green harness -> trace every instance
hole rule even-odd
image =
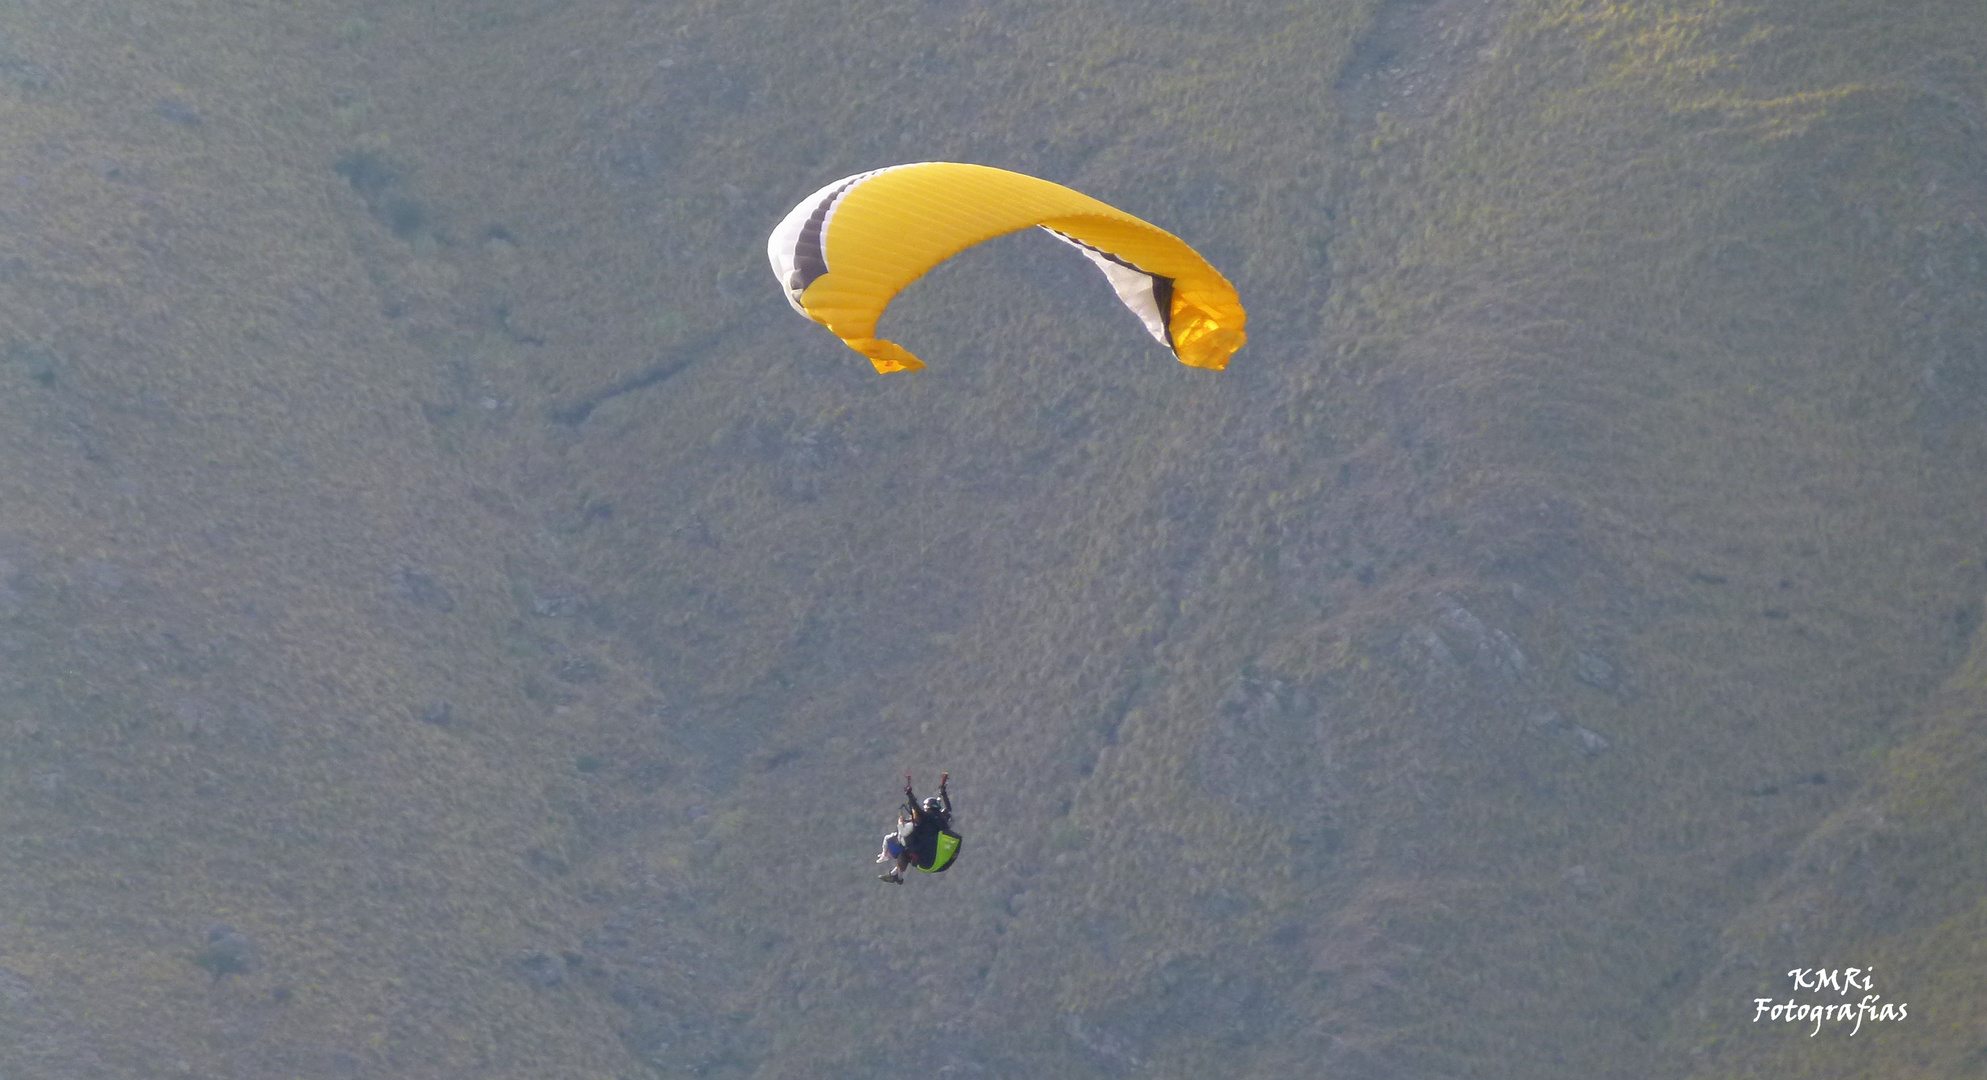
[[[941,830],[937,838],[934,858],[930,866],[918,865],[919,870],[929,873],[944,872],[956,858],[961,845],[962,839],[959,835],[948,830]]]

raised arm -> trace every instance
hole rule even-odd
[[[953,805],[950,799],[947,785],[949,778],[949,772],[942,773],[939,791],[939,795],[944,812],[949,818],[953,811]]]

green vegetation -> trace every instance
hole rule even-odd
[[[1984,565],[1987,37],[1974,0],[1407,4],[877,2],[520,0],[453,5],[211,3],[47,13],[0,0],[0,1031],[6,1076],[816,1077],[901,1071],[897,1031],[943,1035],[916,1067],[955,1076],[1952,1076],[1978,1064]],[[763,265],[764,234],[794,200],[839,174],[918,158],[984,161],[1066,182],[1178,232],[1237,282],[1253,340],[1220,377],[1178,367],[1141,341],[1091,270],[1039,235],[995,240],[911,287],[883,325],[932,368],[886,379],[788,311]],[[1749,1000],[1787,968],[1871,963],[1914,1019],[1849,1041],[1757,1028]],[[953,772],[966,855],[946,874],[882,890],[868,864],[903,769]]]

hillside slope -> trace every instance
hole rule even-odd
[[[960,1077],[1581,1077],[1959,1074],[1972,1059],[1977,713],[1987,516],[1985,33],[1972,1],[1150,3],[488,0],[442,5],[195,0],[156,6],[0,4],[0,909],[0,1070],[10,1076],[867,1077],[915,1068]],[[1083,262],[1039,234],[995,240],[910,287],[883,328],[932,367],[887,379],[783,305],[763,262],[764,235],[795,200],[841,174],[919,158],[985,161],[1067,182],[1179,232],[1234,279],[1251,311],[1251,343],[1222,375],[1186,370],[1152,347]],[[1783,970],[1874,958],[1914,1020],[1842,1048],[1750,1023],[1754,987]],[[904,771],[953,773],[967,851],[955,871],[886,888],[868,864]]]

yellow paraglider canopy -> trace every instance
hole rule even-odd
[[[1232,285],[1190,246],[1171,234],[1100,201],[1049,181],[981,165],[928,162],[884,168],[835,181],[795,207],[769,237],[768,256],[793,308],[825,327],[870,359],[880,374],[925,366],[903,347],[875,336],[877,321],[896,294],[936,265],[972,244],[1037,225],[1076,247],[1104,273],[1119,296],[1157,340],[1190,366],[1221,370],[1246,341],[1246,314]]]

